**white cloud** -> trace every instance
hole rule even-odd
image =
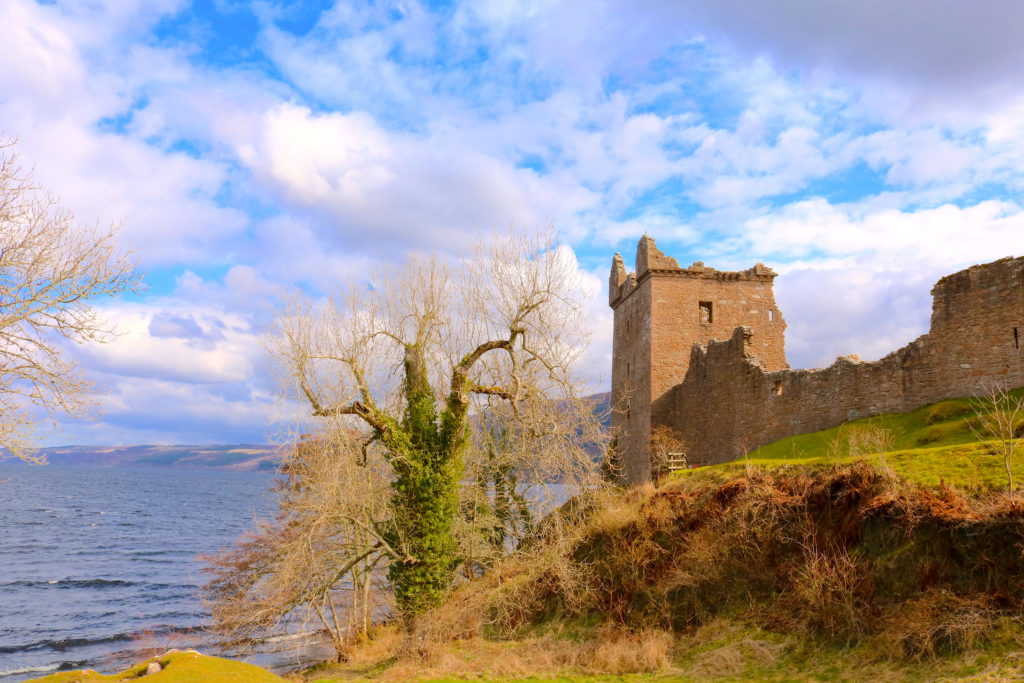
[[[4,92],[32,96],[52,107],[64,101],[68,90],[77,91],[85,79],[86,71],[81,62],[77,47],[72,39],[48,20],[48,11],[34,3],[13,1],[0,4],[0,25],[5,26],[5,49],[0,52],[0,86]]]
[[[856,354],[867,360],[875,360],[903,346],[928,330],[931,300],[928,293],[935,280],[944,273],[942,268],[894,270],[874,269],[869,266],[856,266],[847,268],[819,268],[787,270],[775,280],[777,301],[787,321],[786,344],[787,357],[793,367],[825,367],[840,355]]]
[[[260,271],[256,274],[276,282],[305,284],[322,293],[330,292],[353,281],[366,278],[380,262],[367,253],[333,247],[333,240],[325,239],[313,221],[291,214],[282,214],[260,222],[254,229],[254,238],[261,252],[269,256],[260,259]],[[279,298],[284,291],[280,289],[273,294]]]
[[[1020,92],[1019,65],[1024,59],[1024,44],[1018,39],[1024,29],[1024,6],[1014,0],[985,0],[969,3],[952,0],[907,0],[898,3],[870,0],[859,2],[819,2],[815,0],[785,0],[751,3],[740,0],[694,0],[684,3],[650,0],[639,5],[633,2],[611,3],[615,17],[625,22],[629,16],[664,27],[661,32],[700,32],[711,38],[724,39],[746,53],[767,53],[786,65],[795,65],[809,71],[822,68],[838,70],[846,75],[888,80],[949,101],[949,96]],[[978,103],[965,98],[952,106],[974,107]]]
[[[988,201],[962,208],[952,205],[914,211],[876,210],[859,204],[833,206],[820,198],[789,206],[743,225],[742,237],[730,247],[771,263],[781,274],[776,283],[780,306],[791,326],[787,334],[788,356],[795,367],[822,366],[839,354],[855,353],[872,360],[896,349],[927,331],[930,311],[929,289],[939,277],[975,264],[1007,256],[1024,254],[1024,208],[1009,202]]]
[[[1013,202],[986,201],[964,208],[949,204],[930,209],[911,211],[888,210],[871,212],[856,204],[832,205],[819,197],[793,204],[751,221],[744,227],[744,239],[750,251],[784,261],[808,257],[853,256],[870,260],[876,269],[887,268],[898,270],[925,265],[931,268],[946,268],[1024,251],[1024,209]]]
[[[469,234],[513,224],[523,226],[570,222],[575,213],[594,204],[595,197],[583,188],[548,183],[530,169],[518,167],[440,136],[427,137],[387,132],[365,113],[315,115],[308,109],[291,105],[282,105],[266,113],[263,129],[254,144],[238,151],[257,178],[278,189],[293,206],[318,213],[343,244],[365,248],[426,247],[462,250]]]
[[[280,402],[270,393],[235,384],[211,384],[199,386],[155,378],[134,377],[119,380],[111,392],[102,398],[102,422],[75,421],[66,423],[59,436],[62,442],[123,445],[143,443],[184,444],[259,442],[276,438],[274,422],[288,419],[289,415]]]
[[[101,412],[98,421],[69,420],[51,440],[80,443],[205,443],[253,441],[275,438],[275,422],[294,417],[278,396],[261,339],[266,323],[265,307],[269,284],[243,266],[228,271],[222,282],[208,282],[188,272],[180,278],[178,289],[170,296],[141,303],[116,303],[101,310],[118,334],[109,344],[90,344],[70,350],[96,384]]]
[[[35,181],[58,196],[63,206],[73,211],[83,223],[119,223],[124,238],[145,265],[216,260],[217,246],[241,233],[248,219],[241,211],[219,206],[216,198],[228,178],[226,165],[154,147],[145,140],[98,130],[102,118],[120,116],[144,90],[140,79],[157,77],[146,65],[167,61],[170,56],[147,49],[142,59],[128,60],[129,67],[122,72],[112,72],[90,61],[75,40],[95,41],[97,36],[83,28],[101,24],[105,16],[116,23],[97,31],[114,34],[117,26],[134,31],[141,15],[119,8],[119,2],[95,7],[73,3],[65,8],[71,19],[55,9],[17,0],[0,6],[0,23],[20,50],[0,50],[0,90],[7,95],[0,100],[0,130],[17,137],[21,154],[35,166]],[[184,68],[180,55],[169,59],[174,68]],[[91,8],[95,13],[88,22],[80,16]],[[150,21],[157,17],[159,7],[145,14]]]
[[[245,381],[252,377],[255,358],[261,354],[257,333],[243,317],[193,303],[180,309],[162,307],[156,302],[143,306],[122,304],[104,309],[107,320],[116,327],[119,336],[109,343],[87,345],[82,352],[84,364],[109,375],[150,378],[192,384]],[[190,329],[178,324],[173,334],[169,333],[167,321],[189,320],[195,326]]]

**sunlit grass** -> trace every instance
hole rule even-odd
[[[129,680],[143,680],[147,683],[228,683],[269,683],[282,682],[286,680],[254,665],[203,655],[190,651],[171,653],[147,660],[122,672],[106,675],[90,670],[67,671],[32,680],[25,683],[96,683]],[[158,661],[162,666],[161,672],[145,676],[148,663]]]
[[[734,475],[750,467],[767,468],[835,464],[865,461],[887,466],[893,474],[929,486],[945,484],[964,489],[992,490],[1006,486],[1006,476],[1002,460],[991,442],[978,439],[975,409],[988,410],[988,401],[957,398],[935,403],[904,414],[892,414],[862,419],[821,431],[785,438],[752,451],[746,457],[727,463],[675,473],[675,477],[712,477]],[[893,449],[882,458],[877,454],[850,455],[849,435],[857,429],[874,427],[890,430],[893,435]],[[1024,461],[1013,463],[1014,478],[1024,476]],[[1013,395],[1024,393],[1020,388]]]
[[[871,641],[850,646],[779,634],[751,626],[736,618],[719,618],[691,632],[677,634],[669,663],[665,670],[657,673],[592,675],[569,672],[538,672],[531,676],[496,676],[480,674],[417,677],[418,683],[449,683],[471,680],[499,683],[648,683],[726,681],[957,681],[1020,680],[1022,671],[1019,653],[1021,637],[1019,625],[1006,623],[983,649],[963,654],[917,660],[896,660],[879,657]],[[382,671],[366,676],[349,669],[330,677],[306,679],[316,683],[378,683],[409,679]],[[473,646],[462,643],[452,645],[452,652],[465,650]]]

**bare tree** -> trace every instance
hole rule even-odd
[[[242,642],[252,642],[268,632],[315,628],[329,634],[340,660],[354,636],[366,635],[374,609],[387,607],[387,599],[374,589],[382,566],[398,555],[384,537],[390,520],[388,469],[379,448],[364,449],[358,435],[334,419],[315,435],[305,435],[286,459],[278,485],[279,509],[275,519],[258,527],[234,547],[218,555],[205,558],[211,579],[204,587],[204,596],[219,630]]]
[[[855,457],[867,457],[873,455],[877,456],[881,470],[891,479],[893,471],[888,467],[886,455],[892,450],[896,440],[896,432],[889,428],[884,428],[874,422],[852,426],[846,433],[846,447],[848,455]]]
[[[555,436],[550,419],[552,402],[576,400],[577,392],[571,370],[585,346],[580,287],[573,264],[549,234],[512,234],[479,246],[470,257],[450,266],[436,258],[412,258],[406,265],[381,271],[369,286],[352,286],[346,295],[321,303],[297,301],[278,322],[278,333],[271,346],[284,371],[284,381],[316,418],[345,418],[364,435],[366,445],[380,448],[391,475],[390,523],[382,538],[393,551],[388,572],[400,614],[408,618],[438,604],[464,558],[460,544],[461,485],[467,474],[466,459],[473,419],[493,426],[496,415],[514,429],[494,432],[490,438]],[[516,502],[494,488],[489,494],[492,510],[507,531]],[[510,468],[490,468],[506,479],[522,461]]]
[[[523,545],[535,540],[539,524],[552,524],[545,517],[567,500],[591,493],[611,484],[601,471],[600,462],[607,445],[607,434],[595,400],[584,398],[555,400],[540,399],[526,400],[515,406],[493,400],[472,422],[473,439],[466,453],[466,470],[460,503],[462,511],[457,521],[456,535],[466,576],[476,576],[499,558],[517,549],[530,550]]]
[[[1010,496],[1014,495],[1014,484],[1012,466],[1018,450],[1024,441],[1024,393],[1015,394],[999,384],[992,384],[984,386],[982,397],[971,398],[971,406],[975,414],[974,419],[967,422],[978,441],[992,441],[1002,459],[1007,480],[1007,490]]]
[[[687,463],[685,442],[679,432],[665,425],[660,425],[651,430],[651,469],[653,482],[656,487],[660,485],[661,480],[671,472],[673,468],[685,467]]]
[[[340,418],[326,418],[317,433],[302,435],[283,465],[278,486],[279,510],[275,520],[262,524],[230,549],[205,559],[211,579],[204,587],[204,598],[210,607],[216,628],[240,645],[254,643],[267,634],[316,629],[328,634],[340,661],[345,658],[353,641],[367,635],[372,619],[392,615],[392,595],[383,575],[393,562],[406,560],[388,539],[396,521],[390,501],[393,475],[380,442],[368,443]],[[564,532],[566,520],[541,520],[568,497],[599,488],[593,454],[602,447],[603,431],[591,400],[548,402],[520,405],[521,417],[513,418],[508,404],[498,404],[470,421],[473,434],[465,454],[466,467],[459,493],[458,513],[453,524],[461,577],[477,577],[499,558],[517,550],[531,552],[524,544],[544,533],[545,537]]]
[[[91,406],[90,385],[63,349],[63,343],[105,342],[111,340],[112,331],[92,304],[97,298],[116,295],[138,288],[140,278],[126,255],[118,249],[115,229],[87,229],[75,225],[73,215],[59,207],[54,198],[33,186],[31,175],[21,167],[12,141],[0,138],[0,417],[0,447],[26,460],[37,460],[29,449],[36,423],[31,406],[42,410],[53,420],[59,415],[84,416]]]

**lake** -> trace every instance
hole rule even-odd
[[[198,588],[205,581],[197,555],[214,552],[232,543],[258,519],[271,517],[276,505],[269,488],[273,475],[258,473],[61,466],[32,466],[0,461],[0,683],[11,683],[65,669],[94,668],[109,674],[136,662],[142,650],[167,647],[194,648],[209,654],[222,653],[213,636],[205,631],[210,616],[199,601]],[[303,639],[277,639],[244,659],[280,671],[323,655],[323,650]]]

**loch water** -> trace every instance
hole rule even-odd
[[[215,552],[231,544],[257,520],[273,515],[272,475],[263,473],[29,465],[0,461],[0,683],[12,683],[66,669],[93,668],[109,674],[135,663],[141,653],[163,647],[194,648],[209,654],[229,654],[207,630],[210,619],[199,598],[199,587],[205,580],[198,556]],[[280,671],[317,658],[317,644],[302,638],[277,638],[242,658]]]

